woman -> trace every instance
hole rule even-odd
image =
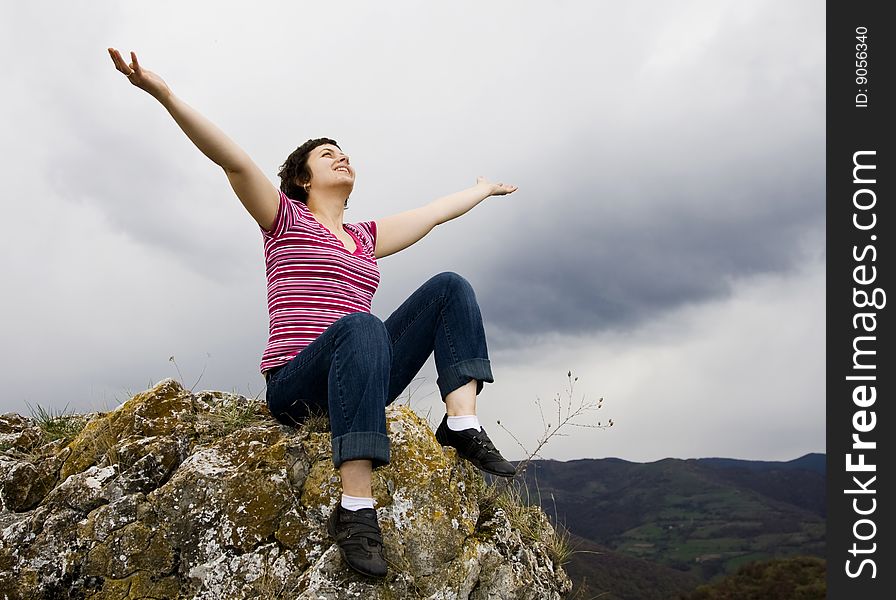
[[[440,273],[421,286],[384,322],[370,314],[370,304],[380,279],[376,260],[400,251],[424,237],[433,227],[464,214],[487,197],[512,193],[517,187],[478,178],[476,185],[418,208],[378,220],[352,224],[343,224],[344,210],[354,185],[355,170],[334,139],[310,139],[289,156],[280,171],[281,185],[278,191],[247,154],[218,128],[172,93],[161,77],[141,67],[134,52],[128,65],[116,49],[108,48],[115,66],[132,84],[156,97],[200,151],[223,169],[236,195],[259,225],[264,240],[271,333],[260,366],[267,383],[266,399],[271,412],[279,421],[295,425],[317,410],[329,413],[334,463],[341,475],[343,494],[327,525],[346,563],[358,572],[375,577],[386,576],[386,566],[371,488],[372,469],[390,461],[384,408],[402,392],[434,351],[440,392],[447,412],[436,432],[437,439],[486,472],[511,478],[515,468],[499,454],[476,418],[476,397],[485,382],[493,382],[479,307],[469,282],[454,273]]]

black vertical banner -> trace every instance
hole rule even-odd
[[[827,156],[827,466],[828,495],[827,558],[829,598],[870,600],[896,597],[896,534],[893,529],[893,515],[896,510],[896,409],[896,363],[891,350],[896,340],[893,324],[896,293],[893,284],[896,267],[892,250],[896,227],[893,205],[896,200],[896,156],[893,145],[896,99],[892,90],[896,66],[893,55],[896,22],[883,18],[884,2],[856,2],[832,0],[827,3]]]

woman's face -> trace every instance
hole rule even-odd
[[[309,186],[309,190],[337,187],[345,187],[350,192],[354,185],[355,173],[349,162],[349,157],[341,152],[339,148],[331,144],[324,144],[313,149],[309,155],[307,164],[312,176]]]

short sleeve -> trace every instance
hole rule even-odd
[[[290,205],[292,201],[281,191],[279,191],[280,199],[277,215],[271,231],[266,231],[260,224],[259,227],[265,239],[275,239],[280,237],[291,226],[294,219],[293,212]]]
[[[357,223],[355,224],[358,230],[359,229],[366,239],[365,241],[368,247],[369,254],[373,257],[375,257],[376,240],[376,222],[371,220]]]

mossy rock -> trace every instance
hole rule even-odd
[[[330,436],[316,419],[311,427],[286,427],[274,421],[257,401],[219,392],[190,393],[173,380],[165,380],[109,413],[94,416],[72,441],[60,440],[31,455],[0,453],[0,587],[10,599],[48,597],[99,599],[173,598],[198,600],[278,598],[402,598],[560,598],[572,588],[567,576],[552,562],[548,546],[540,539],[551,535],[550,524],[541,512],[528,518],[522,529],[498,509],[483,515],[480,506],[484,484],[481,474],[449,448],[441,448],[427,422],[403,405],[386,409],[392,462],[374,472],[373,487],[390,573],[383,581],[370,581],[347,568],[326,531],[326,520],[341,495],[340,477],[332,462]],[[28,422],[7,418],[4,422],[23,429]]]

